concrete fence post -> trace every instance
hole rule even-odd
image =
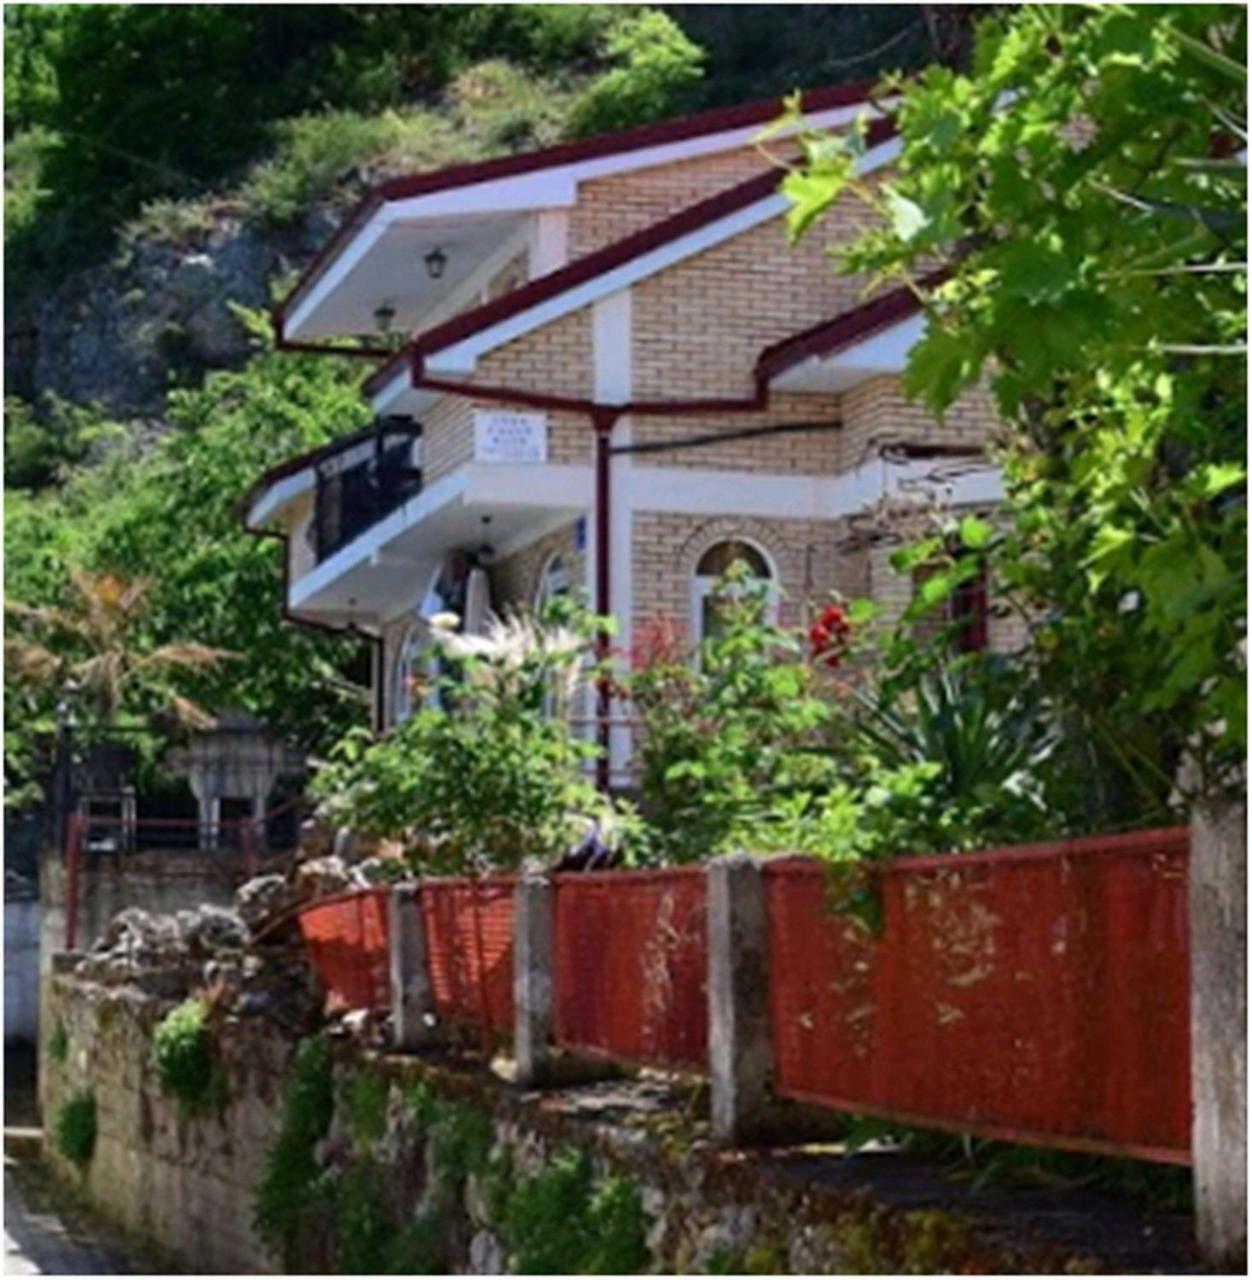
[[[435,1040],[433,995],[430,980],[424,922],[420,902],[420,889],[414,885],[396,885],[391,891],[388,902],[389,920],[389,967],[394,1047],[401,1051],[415,1051],[430,1045]]]
[[[1191,1022],[1193,1122],[1193,1170],[1198,1241],[1208,1263],[1223,1273],[1244,1274],[1247,1249],[1247,989],[1247,849],[1246,800],[1207,803],[1193,809],[1189,877],[1191,959]]]
[[[712,1124],[714,1139],[726,1145],[743,1145],[764,1139],[772,1123],[770,1089],[773,1062],[770,1035],[767,919],[762,871],[759,861],[745,854],[734,854],[711,860],[707,870],[709,1043]]]
[[[553,952],[554,893],[552,881],[545,876],[527,875],[518,880],[515,901],[514,979],[516,1083],[525,1086],[536,1086],[547,1082],[552,1074]]]

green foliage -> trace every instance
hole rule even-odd
[[[444,706],[423,708],[380,742],[363,733],[351,734],[335,748],[333,762],[319,773],[313,787],[345,821],[367,834],[404,838],[416,862],[424,869],[457,871],[516,866],[529,856],[552,861],[579,841],[590,819],[598,821],[606,839],[629,818],[627,811],[599,794],[584,774],[583,764],[596,750],[574,739],[566,714],[598,621],[574,617],[571,625],[537,622],[518,616],[492,625],[485,637],[467,636],[437,628],[432,650],[454,675],[436,681]]]
[[[446,1224],[435,1210],[427,1210],[394,1232],[385,1249],[380,1270],[383,1274],[418,1275],[449,1275],[448,1232]]]
[[[379,1076],[367,1071],[359,1071],[350,1078],[347,1094],[347,1109],[350,1132],[354,1142],[359,1147],[366,1148],[381,1139],[386,1129],[388,1102],[388,1087],[386,1081]]]
[[[386,1173],[372,1156],[364,1155],[353,1160],[335,1182],[332,1192],[334,1220],[335,1271],[350,1275],[369,1275],[385,1272],[389,1248],[396,1234],[388,1204]]]
[[[481,159],[499,152],[543,145],[560,137],[571,95],[560,79],[530,75],[499,59],[469,67],[456,80],[438,109],[391,109],[375,114],[344,109],[299,116],[276,124],[270,154],[250,171],[242,186],[243,205],[252,216],[277,225],[295,222],[315,203],[340,193],[354,174],[432,169]]]
[[[610,31],[605,52],[618,64],[596,79],[574,103],[570,117],[570,131],[576,135],[606,131],[643,123],[675,113],[701,78],[704,55],[669,15],[657,9],[641,8],[623,15]]]
[[[641,794],[656,854],[665,861],[690,862],[737,848],[759,847],[776,817],[799,797],[806,798],[833,782],[832,760],[823,748],[821,732],[830,715],[830,703],[821,695],[813,665],[803,656],[799,635],[770,621],[765,588],[752,582],[741,565],[734,565],[714,602],[718,624],[701,646],[695,663],[677,645],[663,644],[632,677],[629,688],[633,711],[641,723]]]
[[[97,1106],[94,1092],[80,1091],[64,1102],[57,1113],[55,1125],[55,1139],[58,1151],[66,1158],[81,1166],[85,1166],[91,1159],[94,1152],[97,1133]]]
[[[61,1064],[67,1060],[69,1045],[68,1035],[63,1024],[58,1021],[55,1025],[48,1039],[48,1053],[51,1060],[56,1063]]]
[[[907,386],[939,412],[980,379],[989,378],[1012,435],[1005,463],[1013,525],[993,557],[1006,592],[1036,620],[1033,673],[1079,734],[1099,745],[1103,767],[1133,786],[1133,807],[1155,819],[1168,807],[1184,755],[1195,766],[1194,792],[1211,793],[1233,784],[1246,748],[1244,624],[1246,565],[1246,168],[1233,153],[1246,145],[1246,10],[1168,4],[1160,7],[1018,8],[991,15],[981,24],[971,73],[935,67],[903,90],[898,117],[904,145],[897,178],[879,190],[852,178],[847,147],[827,137],[807,141],[807,165],[788,186],[799,231],[848,190],[881,218],[841,259],[844,268],[884,279],[911,278],[939,257],[953,260],[952,278],[935,290],[929,326],[910,358]]]
[[[215,1095],[216,1061],[213,1032],[209,1022],[209,1008],[203,1000],[193,998],[182,1003],[165,1016],[155,1029],[153,1043],[155,1066],[163,1087],[191,1111],[203,1108]]]
[[[596,1180],[589,1155],[583,1150],[568,1149],[558,1154],[541,1172],[518,1183],[510,1199],[505,1216],[505,1232],[516,1274],[629,1274],[639,1271],[647,1261],[645,1222],[638,1187],[631,1181],[613,1176]]]
[[[487,1112],[481,1107],[469,1102],[437,1098],[434,1104],[427,1132],[431,1155],[431,1163],[440,1187],[445,1194],[452,1194],[461,1187],[470,1175],[480,1174],[486,1169],[491,1146],[491,1120]]]
[[[146,649],[188,640],[239,655],[219,668],[177,674],[176,693],[212,710],[240,705],[315,750],[328,745],[366,714],[367,698],[360,684],[364,655],[359,644],[293,627],[282,616],[283,569],[274,542],[245,533],[239,518],[238,502],[264,469],[364,424],[367,414],[357,387],[359,369],[338,361],[273,353],[264,327],[246,312],[240,319],[254,326],[260,351],[242,371],[211,374],[200,388],[174,392],[168,409],[172,429],[140,459],[113,449],[94,468],[75,470],[60,488],[31,497],[9,492],[5,506],[5,596],[33,605],[58,608],[70,601],[72,569],[116,573],[131,582],[149,580],[144,618],[133,643]],[[54,691],[19,684],[6,668],[6,695],[13,699],[6,723],[6,761],[19,779],[40,773],[51,737]],[[123,715],[147,713],[146,703],[122,706]]]
[[[40,489],[62,478],[70,466],[83,460],[94,444],[116,438],[125,430],[120,424],[103,420],[97,411],[49,395],[44,398],[42,412],[38,413],[26,402],[16,397],[6,397],[4,413],[4,465],[6,486],[21,489]]]
[[[284,1101],[281,1129],[267,1156],[264,1171],[257,1188],[254,1211],[255,1227],[272,1252],[290,1269],[294,1266],[301,1234],[318,1204],[321,1169],[315,1157],[316,1144],[326,1135],[334,1110],[333,1072],[328,1043],[321,1035],[304,1040],[296,1052]]]

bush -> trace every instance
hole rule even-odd
[[[296,1051],[284,1103],[281,1129],[266,1158],[264,1171],[257,1190],[253,1217],[258,1233],[288,1270],[299,1270],[296,1261],[302,1232],[319,1201],[320,1167],[315,1157],[315,1147],[328,1131],[334,1111],[333,1075],[329,1047],[324,1037],[318,1036],[305,1040]]]
[[[638,1271],[647,1261],[645,1222],[638,1187],[631,1181],[616,1177],[595,1180],[590,1157],[583,1150],[569,1149],[558,1154],[543,1171],[517,1185],[506,1210],[505,1229],[515,1271],[520,1274],[628,1274]]]
[[[342,820],[370,836],[403,838],[421,869],[459,872],[520,865],[528,857],[550,862],[574,847],[594,821],[603,840],[625,839],[633,829],[628,811],[597,792],[584,773],[596,749],[574,740],[566,715],[588,656],[595,619],[581,618],[568,625],[515,617],[492,625],[486,636],[463,636],[445,628],[436,630],[432,650],[453,674],[441,677],[435,685],[446,706],[423,708],[380,742],[363,732],[351,734],[335,749],[333,762],[316,777],[314,788]]]
[[[62,1155],[80,1166],[84,1166],[90,1161],[94,1151],[97,1133],[97,1108],[95,1096],[91,1091],[80,1091],[67,1100],[61,1107],[56,1118],[55,1137],[57,1148]]]
[[[200,999],[189,999],[170,1012],[158,1025],[154,1034],[154,1058],[158,1075],[164,1089],[176,1096],[182,1104],[191,1109],[202,1108],[213,1094],[216,1074],[214,1044],[207,1005]]]
[[[658,119],[677,111],[703,74],[704,52],[689,40],[673,19],[660,10],[641,8],[625,14],[612,29],[606,44],[606,53],[620,64],[597,78],[576,101],[571,112],[569,131],[576,136],[628,127]]]
[[[646,655],[628,685],[633,709],[640,723],[641,795],[655,852],[667,862],[689,862],[738,848],[775,847],[769,831],[788,804],[826,789],[834,780],[834,765],[821,734],[832,711],[796,633],[768,621],[766,595],[740,565],[733,565],[715,598],[718,626],[694,656],[664,640]]]

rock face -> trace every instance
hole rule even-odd
[[[330,209],[314,210],[296,227],[278,232],[243,218],[239,207],[225,204],[206,210],[200,224],[190,230],[128,240],[110,263],[75,274],[51,294],[37,302],[17,327],[29,330],[27,343],[6,353],[6,372],[14,386],[28,385],[79,403],[94,402],[116,417],[158,418],[172,381],[196,381],[205,371],[241,365],[251,352],[250,339],[230,304],[259,309],[269,305],[271,280],[303,265],[330,235],[339,215]]]

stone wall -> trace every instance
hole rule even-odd
[[[198,1119],[182,1113],[178,1101],[162,1093],[152,1059],[152,1032],[171,1005],[128,988],[105,988],[60,975],[50,981],[47,1026],[64,1030],[65,1060],[44,1062],[43,1109],[47,1157],[58,1175],[82,1189],[93,1206],[117,1226],[140,1235],[180,1265],[194,1272],[266,1272],[274,1269],[252,1227],[252,1193],[277,1128],[282,1085],[291,1048],[265,1020],[228,1022],[218,1040],[228,1091],[227,1103],[218,1114]],[[59,1153],[53,1136],[63,1104],[81,1090],[91,1090],[97,1105],[95,1153],[82,1171]]]
[[[342,1035],[329,1041],[328,1104],[307,1147],[314,1164],[286,1201],[298,1208],[290,1233],[290,1270],[494,1274],[524,1270],[771,1273],[1064,1273],[1091,1268],[1091,1260],[1050,1244],[1010,1242],[946,1208],[920,1207],[916,1174],[910,1174],[903,1203],[878,1199],[844,1159],[827,1157],[824,1174],[805,1176],[799,1154],[722,1151],[711,1140],[703,1086],[644,1074],[524,1092],[508,1083],[505,1063],[489,1071],[469,1058],[378,1054]],[[304,1055],[264,1017],[226,1016],[215,1035],[223,1087],[220,1102],[193,1116],[163,1093],[152,1062],[152,1032],[170,1004],[128,988],[105,988],[66,974],[51,982],[51,1016],[64,1033],[65,1053],[49,1070],[48,1131],[54,1133],[61,1106],[77,1092],[90,1089],[98,1107],[95,1151],[81,1168],[51,1148],[53,1171],[78,1186],[101,1212],[193,1272],[273,1272],[280,1261],[254,1228],[256,1191],[282,1124],[283,1105]]]
[[[167,914],[204,904],[224,907],[233,904],[235,889],[243,877],[238,851],[225,849],[212,851],[187,850],[115,855],[84,854],[81,863],[75,947],[87,950],[119,912],[131,906],[156,914]],[[39,1026],[49,1027],[47,1004],[52,957],[67,947],[66,893],[67,883],[65,861],[60,851],[47,845],[42,854],[40,870],[39,1001]],[[40,1057],[40,1071],[44,1072],[46,1054]]]

